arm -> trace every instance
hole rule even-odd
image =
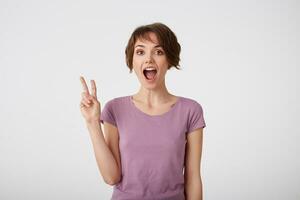
[[[184,172],[185,184],[185,191],[186,199],[189,200],[203,200],[202,181],[200,173],[201,159],[202,150],[203,132],[203,128],[199,128],[201,129],[197,129],[192,132],[188,134],[187,139],[186,155],[185,160],[185,168]]]
[[[104,130],[107,135],[104,139],[103,134],[99,120],[101,117],[99,118],[101,112],[100,103],[97,98],[97,92],[95,80],[91,80],[91,85],[92,93],[90,94],[88,87],[84,78],[80,75],[80,80],[83,86],[82,99],[80,103],[80,109],[82,114],[86,121],[87,127],[89,131],[93,146],[94,152],[99,170],[105,182],[110,185],[114,185],[115,183],[119,182],[121,176],[120,163],[118,133],[117,127],[104,122]]]
[[[97,163],[98,167],[103,178],[106,183],[110,185],[113,185],[119,182],[121,176],[120,171],[120,166],[116,160],[114,155],[115,149],[110,150],[109,146],[105,140],[99,121],[93,121],[95,122],[91,122],[87,123],[87,127],[89,131],[91,140],[93,145],[94,153]],[[112,127],[108,127],[107,125],[103,128],[107,130],[105,131],[113,130]],[[110,135],[116,135],[115,132]],[[111,141],[110,144],[112,143]]]

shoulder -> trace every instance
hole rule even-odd
[[[108,100],[107,100],[105,104],[103,104],[105,108],[106,107],[113,110],[117,111],[119,109],[124,108],[124,104],[127,102],[128,98],[128,96],[119,96],[117,97],[112,98]]]
[[[119,97],[115,97],[109,100],[107,103],[113,104],[115,106],[124,105],[124,102],[125,104],[128,100],[129,96],[117,96]]]
[[[187,120],[187,133],[190,133],[199,128],[204,128],[206,125],[204,118],[204,113],[202,107],[202,105],[196,100],[191,98],[183,97],[182,99],[183,105],[182,107],[186,114]]]
[[[129,98],[128,94],[127,96],[119,96],[112,99],[112,100],[116,102],[120,102],[124,101],[128,98]]]
[[[188,97],[181,97],[182,104],[185,105],[183,106],[189,110],[193,110],[198,109],[202,110],[202,106],[200,102],[195,99]]]
[[[117,126],[117,122],[119,121],[121,114],[122,113],[126,112],[126,106],[121,102],[125,102],[126,98],[126,96],[122,96],[124,97],[118,97],[112,98],[107,100],[104,105],[101,110],[101,115],[100,113],[101,119],[100,117],[101,122],[106,121],[116,126]]]
[[[117,96],[119,97],[115,97],[107,100],[106,103],[107,104],[117,104],[123,102],[127,99],[128,96]]]

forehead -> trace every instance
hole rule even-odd
[[[145,34],[138,37],[135,43],[135,46],[139,45],[143,45],[158,46],[159,44],[159,42],[157,37],[155,33],[151,32],[147,33],[145,33]]]

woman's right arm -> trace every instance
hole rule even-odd
[[[120,181],[121,174],[120,169],[119,158],[119,154],[117,154],[118,143],[117,130],[116,128],[107,128],[107,125],[105,125],[105,132],[108,132],[109,138],[106,143],[101,127],[100,120],[101,107],[100,103],[97,98],[97,91],[95,81],[91,79],[91,88],[92,92],[90,93],[87,85],[83,77],[79,77],[83,87],[82,98],[80,105],[80,109],[83,116],[86,122],[87,127],[89,132],[92,143],[97,164],[101,174],[105,182],[110,185],[113,185]],[[116,161],[114,154],[118,157],[118,161]]]
[[[116,160],[110,149],[105,141],[103,133],[99,121],[93,121],[91,122],[87,122],[86,124],[89,131],[90,136],[92,143],[97,164],[101,174],[105,182],[110,185],[114,185],[120,181],[121,174]]]

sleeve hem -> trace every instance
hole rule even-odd
[[[109,120],[105,119],[107,120],[100,119],[100,121],[103,125],[105,121],[106,122],[111,124],[115,126],[116,127],[117,127],[116,123],[115,123],[111,120]]]
[[[187,134],[189,134],[196,130],[196,129],[205,128],[206,127],[205,123],[204,125],[195,127],[188,131]]]

